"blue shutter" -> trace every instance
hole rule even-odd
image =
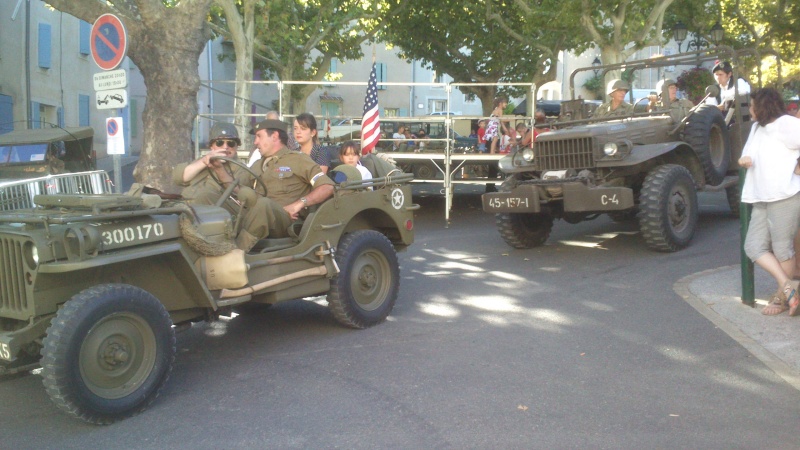
[[[92,25],[87,22],[80,20],[80,28],[79,32],[80,36],[79,41],[79,50],[80,54],[85,55],[89,55],[91,50],[90,49],[90,36]]]
[[[38,64],[40,68],[49,69],[51,66],[51,26],[48,24],[40,23],[38,30]]]
[[[79,126],[90,126],[90,97],[87,95],[80,95],[80,93],[78,97],[79,103]]]
[[[409,116],[407,108],[400,108],[398,112],[398,116],[403,117]]]
[[[13,121],[13,101],[11,96],[0,94],[0,134],[6,133],[14,130]]]
[[[64,111],[62,107],[58,107],[57,110],[57,125],[62,128],[65,126],[64,113]]]
[[[30,129],[37,129],[41,128],[40,115],[40,104],[37,102],[31,102],[31,120]]]
[[[387,65],[384,63],[376,63],[376,77],[378,82],[387,82]],[[378,90],[383,90],[387,88],[387,86],[378,84]]]
[[[338,59],[336,58],[332,58],[330,62],[330,68],[329,73],[337,73],[337,65]]]
[[[129,126],[131,137],[138,137],[138,120],[137,99],[129,99],[129,106],[130,116],[128,122],[129,122]]]

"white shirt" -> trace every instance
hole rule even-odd
[[[359,171],[363,180],[369,180],[373,178],[373,177],[370,171],[364,166],[359,162],[358,162],[356,166],[356,167]]]
[[[730,87],[719,86],[721,91],[720,96],[721,100],[724,104],[727,101],[734,101],[736,92],[735,88],[738,88],[739,95],[749,94],[751,90],[750,85],[743,78],[738,78],[735,87],[734,84],[729,82]],[[715,97],[710,97],[706,99],[705,103],[709,105],[719,105]]]
[[[754,123],[741,155],[748,156],[752,159],[752,166],[747,169],[746,177],[742,192],[741,199],[743,203],[771,202],[785,199],[791,197],[800,191],[800,176],[794,175],[794,169],[800,156],[800,119],[784,114],[763,128],[756,123]]]

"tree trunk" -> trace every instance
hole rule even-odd
[[[196,0],[179,2],[176,6],[167,8],[161,0],[130,0],[126,2],[115,2],[116,10],[97,0],[48,0],[49,5],[92,24],[103,13],[114,13],[123,21],[128,35],[128,55],[141,72],[148,92],[142,116],[143,124],[143,146],[138,164],[134,172],[135,181],[173,193],[178,190],[171,180],[171,170],[177,164],[192,159],[192,130],[198,109],[197,98],[200,83],[198,59],[208,38],[207,14],[212,0]]]

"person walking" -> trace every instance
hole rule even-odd
[[[789,310],[789,316],[800,314],[800,297],[797,292],[798,282],[791,279],[795,266],[795,254],[793,240],[797,233],[800,220],[800,177],[794,173],[800,154],[800,120],[787,114],[780,94],[773,88],[763,88],[751,94],[750,114],[754,122],[738,163],[747,170],[741,196],[741,202],[752,204],[751,218],[744,244],[745,253],[756,264],[761,267],[775,279],[778,289],[762,312],[766,315],[777,315]]]

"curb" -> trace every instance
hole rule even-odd
[[[777,356],[766,349],[758,342],[730,322],[689,290],[689,285],[697,279],[729,270],[738,270],[739,265],[731,265],[699,272],[679,279],[673,286],[674,291],[696,310],[716,326],[732,338],[794,388],[800,391],[800,373]],[[737,300],[741,302],[741,297],[731,297]]]

